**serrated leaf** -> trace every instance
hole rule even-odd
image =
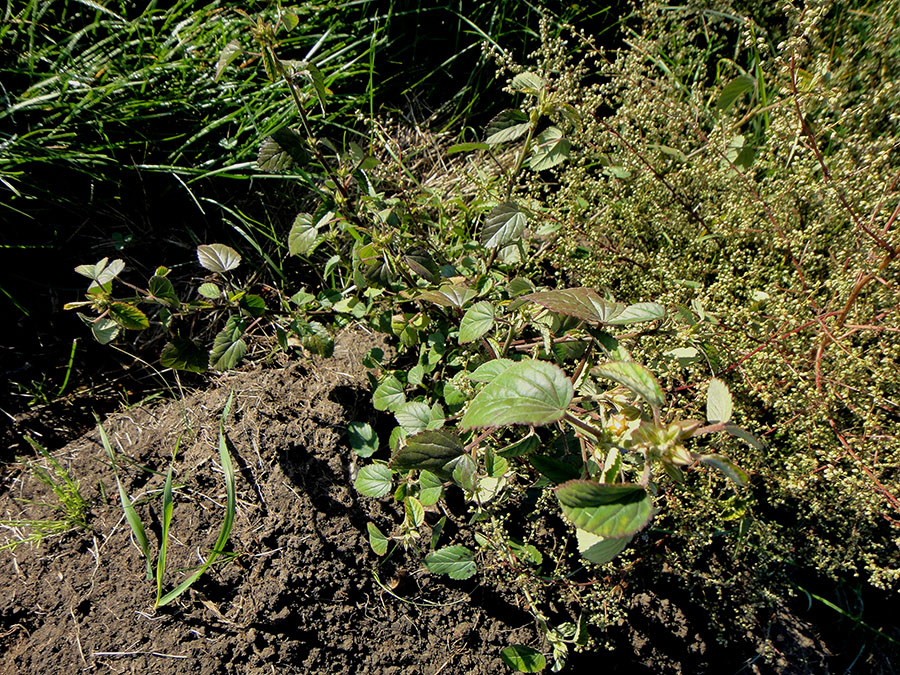
[[[512,365],[486,385],[471,402],[460,423],[460,429],[479,427],[495,427],[510,424],[544,425],[562,418],[574,394],[572,383],[561,369],[547,361],[523,360]]]
[[[571,144],[564,136],[563,132],[553,125],[539,134],[534,143],[530,160],[530,166],[532,170],[539,171],[545,170],[561,164],[570,156]]]
[[[246,323],[241,316],[233,316],[228,319],[225,328],[216,335],[210,355],[210,361],[214,369],[222,371],[231,369],[240,362],[247,350],[247,344],[240,338],[246,328]]]
[[[419,499],[422,505],[428,507],[437,503],[442,495],[443,489],[443,483],[439,477],[430,471],[424,470],[420,472],[419,481],[420,490],[419,495]]]
[[[532,673],[542,671],[546,666],[546,660],[543,654],[530,647],[521,645],[511,645],[502,650],[501,657],[505,664],[514,669],[520,672]]]
[[[752,78],[746,75],[740,75],[725,86],[720,94],[717,102],[717,106],[720,110],[725,111],[743,94],[756,88],[756,81]]]
[[[506,358],[501,358],[488,361],[480,366],[474,371],[467,375],[471,381],[488,383],[504,372],[517,362]]]
[[[602,299],[594,290],[582,287],[538,292],[523,296],[523,300],[534,302],[552,311],[596,323],[607,323],[621,313],[624,309],[624,305]]]
[[[112,302],[108,308],[109,316],[114,322],[123,328],[133,330],[143,330],[149,328],[149,323],[148,319],[144,313],[136,307],[130,304],[122,302]]]
[[[495,312],[492,303],[485,301],[480,301],[471,306],[465,313],[460,324],[459,337],[459,343],[462,344],[474,341],[478,339],[493,328],[494,324]]]
[[[509,463],[506,458],[498,454],[496,454],[489,449],[486,453],[485,458],[485,466],[488,476],[495,478],[502,477],[507,472]]]
[[[261,145],[257,159],[257,165],[260,170],[271,173],[282,173],[296,166],[302,166],[308,163],[310,156],[307,150],[304,138],[299,132],[286,127],[276,131],[265,139]]]
[[[411,435],[424,431],[428,428],[429,422],[431,418],[431,409],[426,403],[419,401],[413,401],[402,404],[394,411],[398,424],[406,430]]]
[[[239,305],[246,313],[252,317],[259,317],[264,315],[267,309],[264,299],[261,296],[253,294],[248,294],[241,297]]]
[[[500,113],[489,122],[485,129],[485,142],[490,145],[494,145],[515,140],[527,133],[530,125],[528,116],[524,113],[518,110],[509,109]]]
[[[528,436],[505,447],[497,451],[498,455],[508,458],[519,457],[528,455],[538,448],[541,443],[540,439],[536,434],[532,432]]]
[[[749,481],[749,474],[728,458],[717,454],[700,455],[700,462],[718,470],[740,487],[744,487]]]
[[[465,453],[465,449],[457,435],[447,431],[424,431],[408,438],[405,445],[397,451],[391,461],[391,467],[401,473],[419,469],[440,473],[446,464]]]
[[[424,290],[417,296],[421,299],[446,307],[462,308],[477,295],[475,291],[465,286],[449,285],[445,285],[436,290]]]
[[[576,529],[576,535],[578,550],[584,558],[596,564],[605,564],[613,559],[626,548],[632,537],[628,536],[615,538],[602,537],[581,529]]]
[[[599,536],[614,538],[632,535],[644,528],[651,520],[653,513],[652,499],[642,486],[629,484],[601,484],[588,480],[573,480],[556,487],[555,492],[563,512],[570,521],[577,527]]]
[[[721,380],[717,378],[713,378],[709,384],[707,395],[706,415],[709,422],[713,424],[729,422],[733,411],[733,403],[731,394],[726,384]]]
[[[512,81],[511,86],[514,90],[538,93],[540,89],[544,87],[544,82],[542,78],[535,73],[529,72],[524,72],[516,75]]]
[[[197,256],[199,264],[206,269],[218,273],[222,273],[237,268],[241,261],[241,256],[232,248],[223,244],[210,244],[197,246]]]
[[[221,291],[218,286],[210,282],[202,283],[197,292],[204,297],[212,300],[217,299],[221,296]]]
[[[237,40],[232,40],[221,50],[216,68],[214,80],[218,82],[226,67],[241,55],[242,49],[240,42]]]
[[[389,540],[373,523],[369,522],[367,526],[369,542],[372,549],[378,556],[384,556],[387,552],[388,544]]]
[[[391,485],[392,471],[387,465],[375,463],[364,467],[360,469],[354,484],[355,489],[363,495],[376,498],[381,497],[391,491]]]
[[[635,362],[619,361],[612,361],[594,368],[592,372],[596,376],[610,379],[622,385],[645,400],[652,406],[660,409],[665,401],[664,394],[657,380],[647,368]]]
[[[150,278],[148,288],[150,293],[153,297],[166,303],[176,306],[180,305],[180,300],[175,292],[174,287],[169,279],[163,276],[156,275]]]
[[[424,562],[427,569],[433,573],[449,575],[453,579],[461,580],[469,578],[474,575],[477,570],[472,551],[463,546],[456,545],[442,548],[427,555]]]
[[[385,411],[395,411],[406,402],[406,398],[403,385],[394,375],[390,375],[378,386],[373,394],[373,405],[376,410]]]
[[[504,246],[518,240],[527,225],[527,218],[515,202],[504,202],[493,208],[486,219],[481,236],[482,244],[488,248],[495,248]]]
[[[405,515],[407,520],[413,527],[418,528],[424,521],[424,516],[425,514],[423,504],[415,497],[407,496],[404,501]]]
[[[206,372],[208,368],[209,354],[207,350],[197,343],[185,338],[175,337],[172,341],[166,344],[160,355],[160,362],[163,367],[194,372]]]
[[[125,266],[124,262],[120,259],[116,259],[109,263],[107,258],[103,258],[94,265],[80,265],[74,269],[77,273],[92,280],[88,288],[89,291],[93,289],[101,288],[106,286],[115,279]]]
[[[606,321],[607,325],[622,325],[659,320],[665,318],[665,309],[662,305],[652,302],[644,302],[631,305],[625,308],[621,313]]]
[[[317,226],[313,225],[311,216],[306,213],[300,213],[296,217],[288,236],[288,241],[289,255],[296,255],[307,256],[312,254],[317,246],[324,240],[324,236],[321,235]]]
[[[379,446],[378,436],[369,424],[360,422],[351,422],[348,426],[348,434],[350,446],[354,453],[360,457],[369,457],[377,451]]]
[[[104,345],[109,343],[118,336],[120,329],[119,325],[113,320],[105,318],[101,318],[94,321],[90,321],[90,326],[92,335],[100,344]]]

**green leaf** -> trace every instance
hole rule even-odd
[[[438,281],[440,276],[438,267],[427,250],[421,247],[411,247],[406,252],[404,256],[405,261],[409,267],[415,274],[429,282],[434,283]]]
[[[107,344],[117,337],[120,331],[120,327],[116,322],[109,318],[103,317],[99,317],[95,319],[78,313],[79,318],[89,327],[94,338],[101,344]]]
[[[267,309],[264,299],[261,296],[253,294],[248,294],[241,297],[239,305],[250,317],[259,317],[264,315]]]
[[[505,475],[508,469],[509,464],[506,458],[500,455],[495,453],[488,449],[485,456],[485,466],[488,476],[495,478],[501,477]]]
[[[317,246],[324,240],[324,236],[321,235],[317,226],[313,225],[311,216],[306,213],[301,213],[296,216],[288,236],[288,243],[289,255],[295,255],[308,256],[312,254]]]
[[[749,481],[749,474],[729,459],[723,456],[716,454],[700,455],[700,462],[718,470],[740,487],[744,487]]]
[[[209,271],[220,273],[234,269],[239,266],[242,257],[232,248],[226,245],[220,244],[211,244],[197,246],[197,257],[200,265]]]
[[[175,337],[172,341],[166,344],[161,353],[160,362],[163,367],[194,372],[206,372],[208,368],[209,352],[197,343],[185,338]]]
[[[469,152],[477,150],[483,150],[491,148],[488,143],[476,142],[469,142],[452,145],[447,150],[447,156],[464,152]]]
[[[364,467],[360,469],[354,484],[357,491],[366,496],[377,498],[386,495],[391,489],[391,485],[392,471],[387,465],[376,463]]]
[[[474,341],[478,339],[493,328],[495,315],[494,308],[490,302],[486,301],[480,301],[471,306],[465,313],[460,324],[459,337],[459,343],[462,344]]]
[[[406,402],[406,398],[403,385],[394,375],[389,375],[376,389],[373,395],[373,405],[377,411],[395,411]]]
[[[240,42],[237,40],[231,40],[220,52],[215,74],[214,81],[218,82],[226,67],[241,55],[242,49]]]
[[[505,202],[494,207],[487,217],[481,236],[482,244],[488,248],[494,248],[501,247],[518,240],[527,225],[527,218],[515,202]]]
[[[460,424],[460,428],[465,429],[476,427],[495,427],[510,424],[544,425],[562,418],[574,394],[572,383],[560,368],[547,362],[532,360],[523,360],[511,366],[486,385],[472,401]]]
[[[545,668],[546,664],[546,659],[541,653],[530,647],[519,645],[512,645],[501,651],[501,660],[510,667],[520,672],[530,673],[539,672]]]
[[[373,523],[369,522],[367,526],[369,542],[372,549],[378,556],[384,556],[387,552],[388,544],[389,540]]]
[[[599,323],[607,323],[622,312],[624,308],[623,304],[605,301],[594,290],[582,287],[569,289],[545,291],[530,294],[522,297],[553,311],[587,321]]]
[[[717,106],[720,110],[725,111],[743,94],[756,89],[756,80],[746,75],[741,75],[727,84],[723,89],[717,101]]]
[[[376,433],[369,424],[360,422],[351,422],[348,426],[348,431],[349,441],[351,448],[355,454],[361,457],[369,457],[377,451],[379,446],[379,441]]]
[[[730,434],[745,441],[749,445],[754,448],[760,450],[765,447],[762,441],[750,432],[740,427],[733,425],[725,425],[725,431]]]
[[[652,406],[656,408],[661,408],[665,401],[664,394],[657,380],[647,368],[634,362],[618,361],[612,361],[594,368],[592,373],[597,376],[613,380],[617,382],[644,399]]]
[[[121,273],[125,266],[124,262],[120,259],[116,259],[109,263],[107,258],[103,258],[94,265],[80,265],[75,268],[75,272],[92,280],[87,290],[105,287]]]
[[[438,473],[442,471],[445,465],[465,453],[465,449],[457,435],[447,431],[424,431],[408,438],[405,445],[398,450],[391,461],[391,467],[398,472],[403,473],[418,469],[423,469]]]
[[[529,463],[540,473],[556,484],[561,484],[571,480],[581,477],[581,469],[568,462],[552,457],[541,455],[533,455],[528,458]]]
[[[306,67],[313,85],[320,108],[323,115],[325,114],[325,105],[326,95],[331,92],[329,91],[325,83],[325,78],[319,69],[310,63]]]
[[[462,308],[472,299],[478,294],[475,291],[465,286],[449,285],[445,285],[436,290],[425,290],[420,293],[418,297],[438,305],[446,307]]]
[[[334,351],[334,342],[326,327],[317,321],[312,321],[307,324],[303,325],[300,334],[300,341],[302,346],[310,352],[327,358],[331,357]]]
[[[154,275],[149,281],[149,292],[153,297],[177,308],[180,304],[180,300],[175,292],[174,287],[170,280],[163,276]]]
[[[239,316],[232,316],[228,320],[224,329],[216,335],[210,355],[210,360],[213,368],[222,371],[231,369],[240,362],[247,350],[247,344],[240,338],[246,328],[246,324],[243,318]]]
[[[144,313],[136,307],[130,304],[122,302],[113,302],[109,307],[109,317],[117,324],[123,328],[134,330],[143,330],[149,328],[149,323],[148,319]]]
[[[728,422],[731,418],[733,410],[733,403],[731,394],[726,384],[717,378],[713,378],[709,384],[707,396],[706,416],[708,421],[713,424],[724,423]]]
[[[427,507],[436,504],[439,500],[443,491],[443,483],[439,477],[430,471],[422,470],[419,476],[419,487],[420,485],[419,499],[422,505]]]
[[[399,425],[405,429],[410,434],[415,434],[427,430],[431,417],[431,409],[426,403],[419,401],[411,401],[399,406],[395,411],[395,417]]]
[[[476,487],[476,476],[478,468],[474,461],[470,456],[464,454],[450,462],[446,468],[452,468],[452,480],[459,486],[468,492],[474,492]]]
[[[218,299],[221,295],[221,291],[218,286],[210,282],[202,283],[197,292],[202,296],[212,300]]]
[[[485,142],[490,145],[495,145],[501,143],[515,140],[527,133],[530,126],[529,118],[526,114],[518,110],[509,109],[500,113],[489,122],[485,129]]]
[[[433,551],[435,549],[440,538],[440,536],[447,521],[446,516],[442,516],[438,522],[433,526],[432,530],[432,534],[430,542],[430,547]]]
[[[555,126],[551,126],[537,136],[530,160],[530,166],[532,170],[537,171],[545,170],[561,164],[570,156],[571,144],[564,136],[563,132]]]
[[[544,80],[537,74],[530,72],[524,72],[516,75],[512,81],[511,86],[514,90],[536,94],[544,87]]]
[[[461,580],[469,578],[474,575],[477,569],[474,559],[474,555],[468,548],[458,545],[442,548],[427,555],[424,562],[427,569],[433,573],[449,575],[453,579]]]
[[[581,529],[576,529],[576,535],[578,550],[584,558],[596,564],[605,564],[613,559],[626,548],[632,537],[628,536],[615,538],[602,537]]]
[[[498,455],[508,458],[524,456],[528,455],[539,447],[541,443],[540,439],[536,434],[532,432],[524,438],[509,445],[497,451]]]
[[[418,528],[424,521],[424,516],[425,514],[423,505],[416,497],[408,496],[404,499],[405,517],[406,519],[413,527]]]
[[[468,378],[472,381],[479,382],[490,382],[517,362],[510,359],[501,358],[488,361],[480,366],[474,371],[468,374]]]
[[[260,148],[257,160],[258,169],[271,173],[282,173],[296,166],[302,166],[309,162],[310,156],[307,150],[303,135],[296,131],[285,127],[275,132],[264,140]]]
[[[633,323],[648,322],[665,318],[665,308],[657,303],[651,302],[632,304],[627,307],[620,313],[614,317],[605,322],[610,325],[624,325]]]
[[[556,487],[555,492],[563,512],[576,527],[602,537],[617,538],[632,535],[644,528],[651,520],[653,513],[652,499],[642,486],[629,484],[601,484],[588,480],[573,480]]]

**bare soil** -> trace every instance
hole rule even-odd
[[[90,531],[78,530],[0,553],[0,673],[39,673],[49,675],[86,671],[106,673],[487,673],[510,672],[498,656],[508,644],[525,644],[550,652],[514,589],[473,579],[459,583],[423,573],[420,552],[398,552],[385,563],[367,545],[366,522],[373,521],[385,532],[402,519],[391,501],[362,498],[353,488],[346,425],[369,414],[366,374],[360,363],[375,338],[352,332],[339,338],[334,358],[310,363],[286,362],[222,375],[212,388],[169,403],[123,411],[103,422],[119,454],[119,474],[148,530],[154,556],[159,535],[159,495],[177,443],[176,492],[166,589],[174,587],[213,548],[224,514],[224,482],[216,448],[220,414],[231,391],[236,399],[226,428],[237,475],[238,507],[229,552],[173,604],[154,610],[155,584],[145,580],[145,563],[122,516],[113,469],[94,431],[53,454],[79,482],[90,505]],[[610,635],[622,646],[613,652],[574,654],[567,672],[596,672],[599,662],[610,673],[752,672],[827,673],[827,652],[794,617],[778,618],[768,642],[774,649],[723,651],[690,609],[652,592],[636,595],[628,622]],[[52,516],[53,494],[20,464],[9,464],[0,477],[0,520],[21,520]],[[450,528],[442,543],[470,543],[464,527]],[[27,530],[7,529],[0,542]]]

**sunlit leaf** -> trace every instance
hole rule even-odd
[[[361,468],[354,483],[355,489],[363,495],[376,498],[383,496],[391,491],[391,483],[392,473],[390,468],[383,464],[375,463]]]
[[[385,411],[393,411],[397,409],[406,402],[403,384],[393,375],[390,375],[378,386],[373,394],[373,405],[376,410]]]
[[[391,467],[399,472],[421,469],[439,473],[447,463],[464,454],[465,449],[457,435],[447,431],[424,431],[408,438],[405,445],[398,450],[391,461]]]
[[[541,133],[535,140],[530,161],[530,167],[536,171],[546,170],[562,163],[568,158],[571,150],[571,144],[564,136],[563,132],[556,127],[552,126]]]
[[[348,436],[351,449],[360,457],[369,457],[377,451],[379,446],[378,436],[369,424],[360,422],[351,422],[348,426]]]
[[[217,370],[229,370],[240,362],[247,350],[247,345],[241,338],[246,328],[246,324],[243,318],[239,316],[232,316],[228,320],[224,329],[216,335],[210,357],[212,367]]]
[[[447,574],[453,579],[467,579],[474,575],[477,570],[472,551],[463,546],[457,545],[442,548],[427,555],[424,562],[427,569],[435,574]]]
[[[510,359],[501,358],[488,361],[480,366],[474,371],[468,374],[468,378],[473,381],[486,383],[491,381],[517,362]]]
[[[175,337],[172,341],[166,344],[161,353],[160,362],[163,367],[195,372],[205,372],[208,368],[209,352],[197,343],[185,338]]]
[[[733,410],[733,403],[731,394],[726,384],[721,380],[717,378],[713,378],[709,384],[707,395],[706,417],[709,422],[714,424],[728,422],[731,418]]]
[[[109,317],[122,328],[134,330],[143,330],[149,328],[149,322],[147,316],[140,310],[136,307],[130,304],[122,302],[112,302],[109,307]]]
[[[743,93],[756,89],[756,80],[746,75],[740,75],[725,86],[719,96],[717,103],[717,107],[721,110],[727,110]]]
[[[431,416],[431,409],[427,404],[421,401],[411,401],[401,405],[394,411],[398,424],[402,427],[410,434],[416,434],[427,429]]]
[[[486,301],[480,301],[471,306],[465,313],[460,324],[459,337],[459,343],[462,344],[474,341],[478,339],[493,328],[495,315],[494,308],[490,302]]]
[[[321,235],[317,226],[312,223],[312,217],[306,213],[300,213],[296,217],[288,236],[288,247],[290,255],[296,255],[307,256],[312,254],[317,246],[324,240],[324,236]]]
[[[276,131],[265,139],[260,148],[257,160],[257,165],[260,170],[272,173],[282,173],[296,166],[304,166],[310,158],[303,135],[296,131],[286,127]]]
[[[622,385],[645,400],[652,406],[660,409],[665,401],[664,394],[657,380],[647,368],[635,362],[619,361],[612,361],[593,368],[592,373],[597,376],[610,379]]]
[[[240,42],[237,40],[232,40],[221,50],[216,69],[214,80],[218,82],[226,67],[241,55],[242,49]]]
[[[512,88],[516,90],[528,93],[538,93],[540,89],[544,87],[544,82],[542,78],[535,73],[529,72],[523,72],[516,75],[513,79],[511,83]]]
[[[372,549],[377,555],[382,556],[386,554],[389,540],[372,522],[367,523],[367,527],[369,538],[369,542]]]
[[[441,306],[449,307],[462,308],[472,299],[477,295],[475,291],[465,286],[445,285],[436,290],[424,290],[419,294],[419,298],[432,302]]]
[[[665,316],[665,308],[657,303],[651,302],[639,303],[628,306],[617,315],[605,322],[610,325],[624,325],[634,323],[646,322],[663,319]]]
[[[485,142],[490,145],[493,145],[514,140],[526,134],[530,125],[528,117],[526,114],[518,110],[509,109],[500,113],[489,122],[485,129]]]
[[[578,318],[587,321],[598,323],[607,323],[623,311],[624,305],[603,300],[594,290],[587,288],[573,288],[538,292],[523,296],[523,300],[529,300],[555,312]]]
[[[644,528],[651,520],[653,513],[652,499],[641,485],[621,484],[602,484],[587,480],[573,480],[556,487],[555,492],[563,512],[576,527],[602,537],[618,538],[632,535]]]
[[[519,239],[527,224],[527,218],[515,202],[504,202],[495,207],[487,217],[481,236],[482,244],[489,249],[504,246]]]
[[[508,666],[520,672],[530,673],[539,672],[546,667],[546,660],[543,654],[530,647],[521,645],[512,645],[501,651],[501,659]]]
[[[220,273],[234,269],[239,266],[242,257],[232,248],[226,245],[220,244],[210,244],[197,246],[197,257],[200,265],[209,271]]]
[[[718,470],[739,486],[744,487],[749,481],[749,474],[728,458],[717,454],[700,455],[700,462]]]
[[[615,538],[602,537],[581,529],[576,529],[576,535],[578,550],[584,558],[596,564],[605,564],[613,559],[626,548],[632,537],[628,536]]]
[[[443,483],[439,477],[430,471],[424,470],[420,472],[419,481],[420,490],[419,495],[419,499],[422,505],[427,507],[436,504],[439,500],[443,491]]]
[[[561,369],[547,361],[523,360],[511,366],[486,385],[472,401],[460,424],[460,428],[493,427],[511,424],[544,425],[562,418],[574,394],[572,383]]]
[[[150,293],[153,297],[177,308],[180,304],[180,300],[175,292],[174,287],[170,280],[163,276],[154,275],[150,278],[148,288]]]

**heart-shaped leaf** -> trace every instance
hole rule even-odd
[[[462,344],[474,341],[478,339],[493,328],[495,315],[494,308],[490,302],[486,301],[480,301],[471,306],[466,312],[463,317],[460,325],[459,336],[459,343]]]
[[[176,308],[180,306],[180,300],[175,292],[174,287],[170,280],[163,276],[154,275],[149,281],[149,291],[152,296],[157,299]]]
[[[392,474],[391,470],[387,465],[376,463],[364,467],[360,470],[354,483],[356,490],[366,496],[378,498],[385,495],[390,491],[392,486],[391,482]]]
[[[238,267],[241,261],[241,256],[232,248],[226,245],[220,244],[210,244],[197,246],[197,257],[200,265],[206,269],[214,272],[221,273]]]
[[[376,410],[385,411],[393,411],[397,409],[406,402],[406,398],[403,385],[394,375],[389,375],[376,389],[373,395],[373,405]]]
[[[312,223],[312,217],[306,213],[300,213],[296,217],[288,236],[288,243],[289,255],[295,255],[308,256],[312,254],[317,246],[325,239],[320,233],[318,227]]]
[[[405,445],[400,448],[391,460],[391,467],[401,473],[419,469],[428,470],[437,473],[441,472],[446,464],[465,453],[465,449],[457,435],[446,431],[424,431],[408,438]]]
[[[527,218],[515,202],[504,202],[495,207],[487,216],[481,237],[482,244],[488,248],[495,248],[507,245],[517,240],[527,225]]]
[[[471,402],[459,426],[463,429],[478,427],[495,427],[510,424],[544,425],[562,418],[574,394],[572,383],[560,368],[548,362],[533,360],[524,360],[514,364],[487,384]]]
[[[621,361],[612,361],[594,368],[592,373],[597,376],[609,379],[617,382],[644,399],[652,406],[660,409],[665,401],[664,394],[657,380],[647,368],[635,362]]]
[[[652,499],[641,485],[621,484],[602,484],[587,480],[573,480],[556,487],[555,492],[563,512],[576,527],[602,537],[617,538],[632,535],[644,528],[651,520],[653,513]]]
[[[386,554],[388,546],[389,540],[373,523],[369,522],[367,525],[370,546],[377,555],[382,556]]]
[[[544,291],[523,296],[523,300],[529,300],[555,312],[578,318],[587,321],[598,323],[607,323],[623,311],[624,305],[604,300],[593,290],[588,288],[572,288],[570,289]]]
[[[239,316],[232,316],[228,320],[224,329],[216,335],[210,355],[210,360],[213,368],[217,370],[229,370],[240,362],[247,350],[247,345],[241,338],[246,328],[246,324],[243,318]]]

